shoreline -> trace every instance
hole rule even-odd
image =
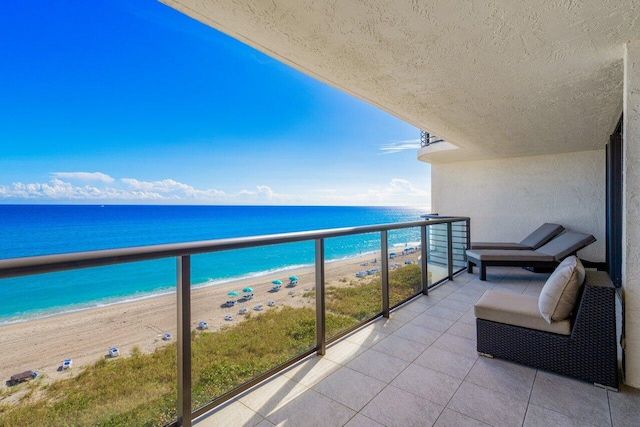
[[[106,307],[137,302],[155,298],[173,295],[176,293],[175,287],[171,287],[149,292],[142,292],[136,297],[136,293],[121,297],[115,297],[84,303],[69,305],[56,308],[37,310],[19,317],[17,316],[0,318],[0,327],[15,324],[50,318],[74,313]],[[314,268],[314,263],[308,264],[300,264],[282,267],[276,269],[253,272],[244,275],[221,279],[210,279],[204,282],[193,284],[191,286],[192,291],[211,287],[222,286],[242,281],[257,279],[272,275],[276,275],[280,273],[287,273],[303,269]],[[375,256],[379,251],[369,251],[353,255],[349,255],[330,260],[325,260],[327,265],[338,262],[347,261],[364,257]],[[399,243],[395,247],[401,247]]]
[[[136,346],[143,353],[151,353],[157,348],[171,342],[162,340],[162,335],[169,332],[175,338],[177,326],[176,292],[161,294],[134,301],[122,302],[0,325],[0,346],[4,349],[0,354],[0,377],[4,382],[12,375],[30,369],[44,375],[45,381],[55,380],[76,375],[86,366],[106,357],[109,347],[117,347],[122,357],[128,357]],[[200,321],[207,321],[210,331],[217,331],[226,326],[232,326],[244,320],[246,315],[239,314],[239,308],[247,308],[250,317],[260,313],[252,309],[258,304],[263,305],[263,311],[275,310],[283,306],[315,308],[315,299],[302,297],[304,293],[315,288],[315,268],[310,266],[270,272],[259,277],[239,278],[227,282],[204,286],[193,285],[191,292],[191,329],[195,331]],[[355,277],[356,273],[366,268],[362,264],[374,265],[372,259],[380,260],[380,252],[372,252],[345,259],[326,262],[326,286],[348,286],[351,281],[367,280]],[[237,302],[235,307],[220,307],[227,300],[240,298],[226,296],[231,291],[239,292],[245,287],[253,287],[254,299],[244,302]],[[287,287],[288,280],[284,280],[279,292],[271,292],[272,280],[285,278],[291,275],[298,276],[298,286],[291,288]],[[419,251],[390,260],[390,265],[417,259]],[[73,368],[62,372],[57,371],[62,361],[68,358],[73,358]],[[267,301],[274,301],[275,307],[268,307]],[[234,320],[226,321],[225,315],[232,315]]]

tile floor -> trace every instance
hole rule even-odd
[[[344,426],[348,427],[381,426],[640,426],[640,390],[624,387],[616,394],[584,382],[502,360],[480,357],[476,354],[474,304],[487,289],[537,295],[548,275],[531,273],[518,268],[489,268],[487,282],[480,282],[476,276],[463,273],[440,287],[392,312],[390,319],[380,319],[329,347],[324,357],[311,357],[204,416],[197,423],[197,427],[222,426]]]

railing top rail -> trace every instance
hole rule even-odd
[[[349,235],[400,229],[467,220],[467,217],[442,217],[434,219],[400,223],[374,225],[299,232],[190,242],[92,251],[8,259],[0,260],[0,278],[5,278],[108,265],[206,253],[245,248],[345,236]]]
[[[450,222],[464,221],[469,219],[468,217],[448,216],[441,216],[436,213],[432,213],[434,214],[427,214],[421,215],[421,218],[429,219],[431,224],[435,222],[432,220],[443,219],[454,219],[454,221],[447,221]]]

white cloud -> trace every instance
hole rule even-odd
[[[54,178],[69,179],[73,180],[90,181],[100,181],[110,183],[114,182],[114,178],[106,174],[99,172],[55,172],[51,174]]]
[[[392,192],[404,194],[426,196],[428,193],[425,191],[415,188],[412,183],[406,180],[398,178],[393,178],[389,184]]]
[[[123,178],[108,183],[104,182],[88,185],[76,185],[56,177],[45,183],[26,183],[16,182],[10,185],[0,185],[0,200],[15,202],[23,201],[52,202],[111,202],[171,204],[269,204],[292,205],[351,205],[372,206],[376,205],[413,206],[425,206],[429,204],[429,193],[414,186],[410,181],[400,178],[393,178],[385,185],[370,188],[360,192],[346,189],[308,188],[299,194],[281,193],[266,185],[257,185],[254,190],[244,189],[230,194],[218,189],[199,189],[187,184],[171,179],[156,181],[144,181],[133,178]]]
[[[386,144],[380,146],[381,154],[392,154],[407,150],[416,150],[420,148],[420,139],[411,139],[413,140],[396,141],[392,141]]]
[[[266,196],[267,198],[271,198],[274,197],[275,194],[271,188],[267,186],[261,185],[259,186],[257,186],[258,191],[258,195],[259,194]]]
[[[215,189],[210,189],[200,190],[186,184],[171,179],[167,179],[159,181],[142,181],[132,178],[122,178],[120,181],[132,188],[137,190],[158,192],[174,198],[180,199],[184,197],[191,199],[204,199],[210,201],[217,198],[226,196],[225,192]]]

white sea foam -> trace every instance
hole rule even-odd
[[[4,320],[0,320],[0,326],[10,324],[19,323],[27,321],[51,317],[94,309],[104,307],[145,300],[175,294],[175,288],[170,290],[161,290],[156,292],[142,293],[130,296],[119,298],[111,298],[107,300],[103,300],[69,306],[53,308],[46,310],[27,313],[21,315],[13,316]]]
[[[139,301],[175,294],[176,289],[163,289],[154,292],[144,293],[118,298],[114,298],[70,306],[54,308],[47,310],[21,314],[6,319],[0,320],[0,326],[56,316],[89,310],[98,308]],[[192,284],[192,289],[198,289],[226,284],[244,280],[257,278],[278,273],[285,273],[296,269],[312,267],[312,264],[297,264],[248,274],[239,276],[220,279],[209,279],[205,282]]]

